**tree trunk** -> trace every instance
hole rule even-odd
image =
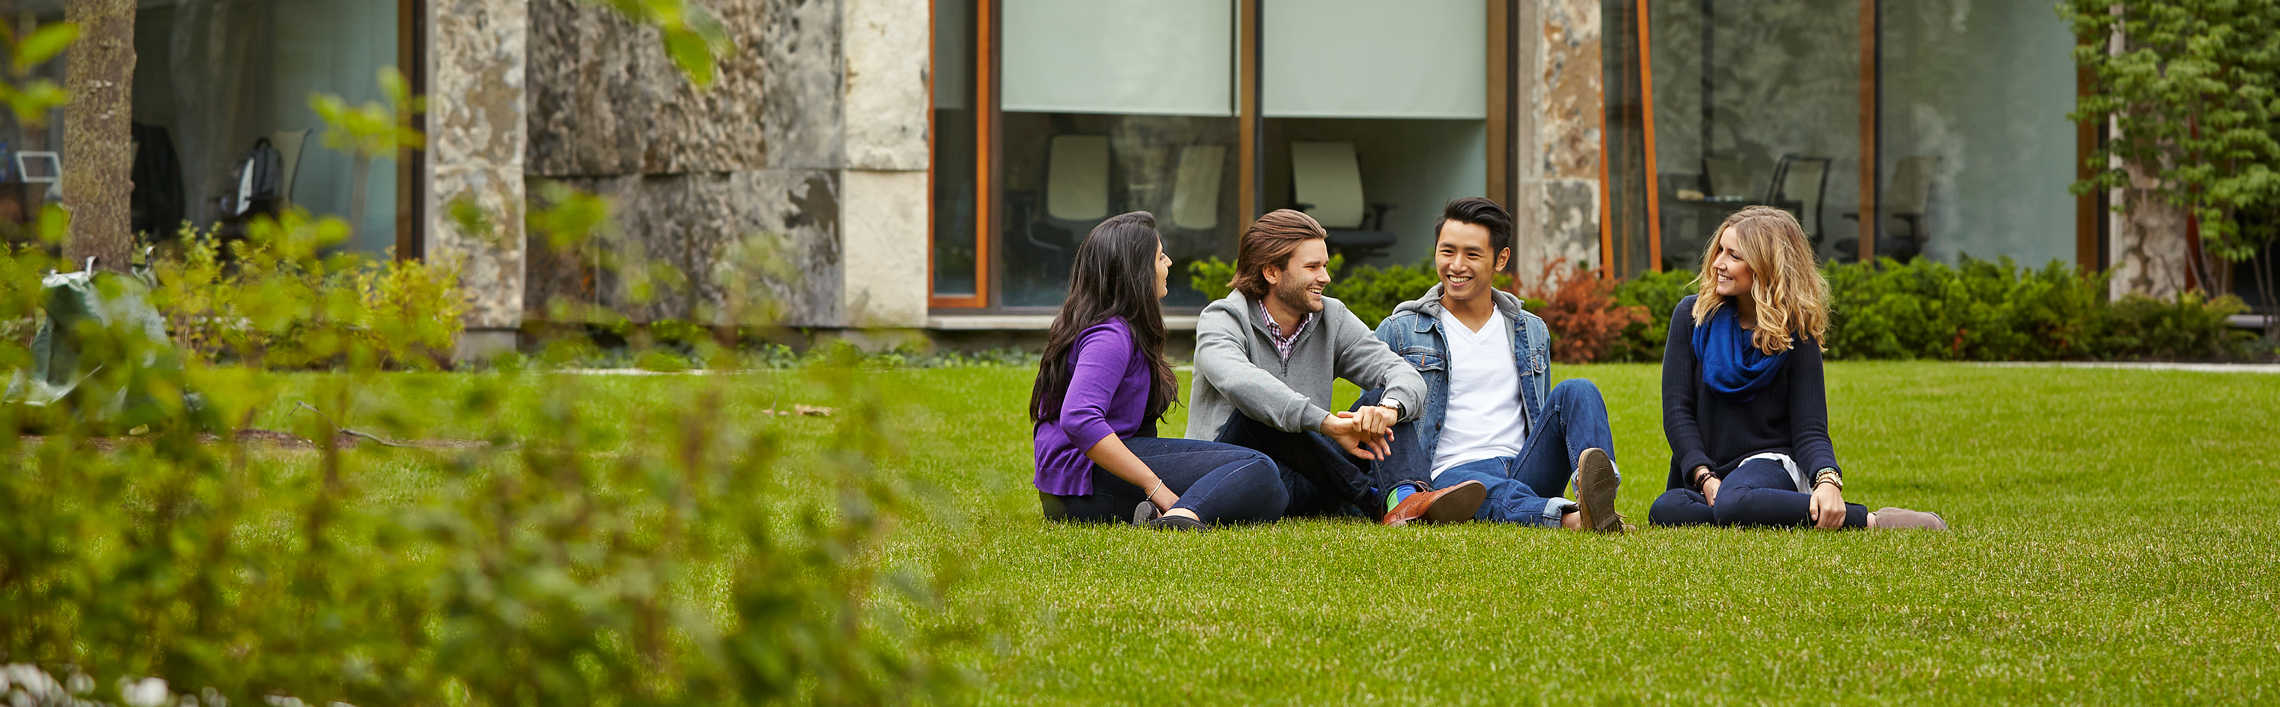
[[[65,18],[80,26],[82,34],[66,56],[66,87],[72,102],[64,109],[63,200],[72,217],[65,249],[66,261],[75,265],[92,256],[100,268],[123,272],[129,268],[133,238],[131,227],[131,171],[133,155],[130,132],[132,79],[136,58],[133,45],[135,0],[68,0]]]

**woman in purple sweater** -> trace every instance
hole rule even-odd
[[[1131,212],[1110,218],[1094,228],[1077,249],[1068,294],[1050,330],[1028,408],[1034,431],[1035,477],[1044,512],[1048,519],[1097,522],[1130,521],[1159,528],[1199,529],[1210,523],[1272,521],[1282,516],[1288,497],[1278,468],[1265,454],[1230,444],[1156,436],[1156,423],[1178,397],[1177,380],[1162,352],[1165,335],[1160,308],[1170,264],[1151,213]]]

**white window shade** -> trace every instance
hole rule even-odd
[[[1234,2],[1230,0],[1003,0],[1001,74],[1003,111],[1222,116],[1234,115],[1233,93]]]
[[[1486,7],[1478,0],[1409,0],[1396,4],[1373,0],[1261,0],[1261,109],[1266,117],[1486,119]]]

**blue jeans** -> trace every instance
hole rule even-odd
[[[1488,494],[1475,519],[1560,527],[1563,515],[1577,506],[1563,497],[1575,474],[1577,460],[1586,448],[1599,448],[1615,458],[1608,418],[1600,392],[1588,380],[1567,380],[1554,387],[1535,429],[1531,430],[1519,456],[1483,459],[1462,463],[1441,472],[1433,481],[1435,488],[1446,488],[1472,479],[1487,487]]]
[[[1717,525],[1783,527],[1808,527],[1814,524],[1809,514],[1810,494],[1796,491],[1796,482],[1781,463],[1770,459],[1753,459],[1745,462],[1722,478],[1717,505],[1711,506],[1701,492],[1683,488],[1667,489],[1650,507],[1649,522],[1658,525]],[[1867,509],[1860,504],[1846,503],[1845,528],[1866,528]]]
[[[1182,438],[1135,437],[1123,440],[1126,447],[1151,468],[1169,489],[1180,497],[1172,508],[1188,508],[1206,523],[1267,522],[1281,518],[1288,500],[1277,465],[1264,454],[1230,445]],[[1061,496],[1039,493],[1047,519],[1087,522],[1128,522],[1137,506],[1145,499],[1144,491],[1096,465],[1092,469],[1093,494],[1078,496]]]
[[[1422,489],[1428,487],[1430,459],[1419,451],[1413,422],[1397,423],[1392,429],[1391,453],[1387,459],[1374,461],[1348,455],[1336,442],[1316,431],[1284,432],[1239,413],[1232,415],[1216,437],[1218,441],[1260,451],[1281,467],[1283,483],[1289,493],[1288,515],[1382,517],[1386,511],[1385,495],[1398,485],[1409,482]],[[1365,391],[1350,410],[1378,403],[1382,391]]]

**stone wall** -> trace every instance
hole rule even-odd
[[[2111,218],[2108,235],[2111,258],[2110,296],[2117,298],[2130,293],[2169,298],[2186,289],[2188,271],[2192,268],[2187,233],[2188,214],[2184,209],[2164,202],[2149,190],[2157,184],[2156,178],[2146,170],[2132,165],[2127,167],[2133,188],[2110,191],[2112,203],[2124,205],[2124,210]]]
[[[1575,264],[1599,263],[1602,80],[1601,13],[1599,0],[1548,0],[1540,3],[1520,3],[1514,49],[1518,54],[1515,87],[1521,114],[1514,123],[1515,177],[1511,199],[1516,219],[1514,266],[1523,276],[1533,277],[1546,263],[1562,257]]]
[[[762,320],[794,326],[919,326],[925,317],[926,100],[925,79],[928,5],[908,0],[698,0],[724,21],[738,47],[711,90],[694,89],[664,55],[653,32],[577,0],[532,0],[528,179],[557,181],[606,196],[614,205],[615,223],[595,241],[568,251],[551,250],[533,233],[532,285],[523,304],[532,319],[560,318],[557,301],[601,306],[640,321],[668,319],[714,322]]]
[[[511,329],[521,324],[524,275],[523,209],[525,52],[529,29],[526,0],[435,0],[430,6],[430,95],[450,98],[433,101],[429,118],[429,158],[434,166],[428,187],[427,259],[459,262],[470,305],[465,324],[473,331]],[[451,212],[462,202],[482,209],[488,229],[471,232],[461,228]]]
[[[928,128],[931,0],[843,0],[844,64],[844,148],[842,242],[849,268],[843,281],[844,327],[923,327],[927,315],[930,195],[928,177],[931,156],[927,139]]]

